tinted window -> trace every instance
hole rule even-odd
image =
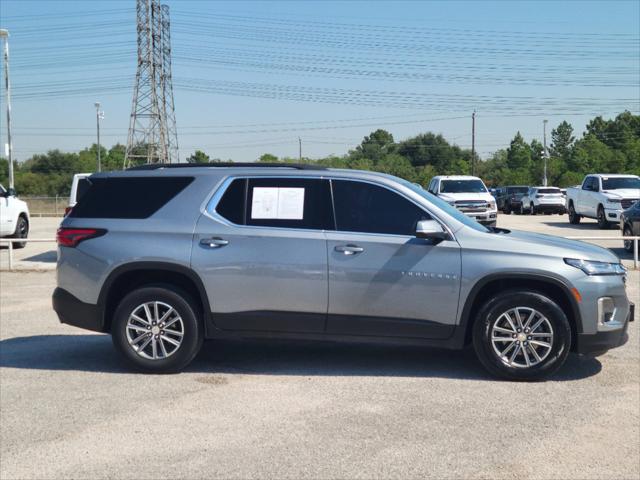
[[[247,179],[236,179],[230,184],[216,208],[217,213],[231,222],[236,224],[243,225],[245,224],[244,212],[245,212],[245,200]]]
[[[508,187],[507,191],[510,193],[515,193],[526,194],[528,191],[528,187],[524,186],[525,187]]]
[[[77,185],[76,194],[76,202],[78,202],[84,195],[87,192],[91,185],[91,183],[88,178],[80,178],[78,181]]]
[[[561,194],[560,189],[554,188],[540,188],[542,189],[538,189],[538,193],[543,194]]]
[[[111,178],[91,178],[91,185],[82,198],[70,213],[70,217],[93,218],[107,218],[140,219],[151,216],[185,188],[194,179],[190,177],[113,177]]]
[[[440,193],[467,193],[471,192],[476,193],[483,193],[487,191],[486,188],[481,180],[441,180]]]
[[[254,178],[248,180],[247,196],[245,208],[245,225],[306,229],[334,229],[329,181],[318,179],[284,178]]]
[[[611,178],[603,177],[603,190],[626,189],[640,189],[640,179],[631,177],[613,177]]]
[[[415,235],[417,221],[430,219],[428,213],[400,195],[386,188],[362,182],[336,180],[332,180],[337,229],[341,231],[405,235]]]

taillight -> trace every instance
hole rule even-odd
[[[60,246],[68,247],[72,248],[77,246],[82,241],[101,236],[105,234],[106,230],[102,229],[84,228],[70,228],[60,227],[57,231],[56,237],[57,243]]]

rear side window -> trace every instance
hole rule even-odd
[[[113,177],[111,178],[92,178],[90,187],[70,213],[70,217],[83,218],[103,218],[142,219],[150,217],[185,188],[189,184],[193,181],[193,177]]]
[[[417,221],[430,219],[429,214],[413,203],[400,195],[383,187],[367,183],[354,181],[332,180],[337,229],[340,231],[403,235],[415,236]]]
[[[234,180],[228,187],[216,208],[216,212],[228,220],[239,225],[322,230],[334,229],[329,180],[290,178],[252,178]]]

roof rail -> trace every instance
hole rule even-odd
[[[288,168],[302,170],[325,170],[328,168],[323,166],[312,164],[280,163],[246,162],[213,162],[211,163],[177,163],[169,164],[161,163],[145,164],[128,168],[127,170],[154,170],[166,168],[194,168],[198,167],[211,168],[216,168],[233,167],[237,168],[241,167],[260,168]]]

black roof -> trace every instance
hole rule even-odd
[[[166,168],[226,168],[232,167],[237,168],[288,168],[302,170],[327,170],[327,167],[311,164],[281,163],[246,162],[213,162],[211,163],[161,163],[145,164],[128,168],[127,170],[154,170]]]

